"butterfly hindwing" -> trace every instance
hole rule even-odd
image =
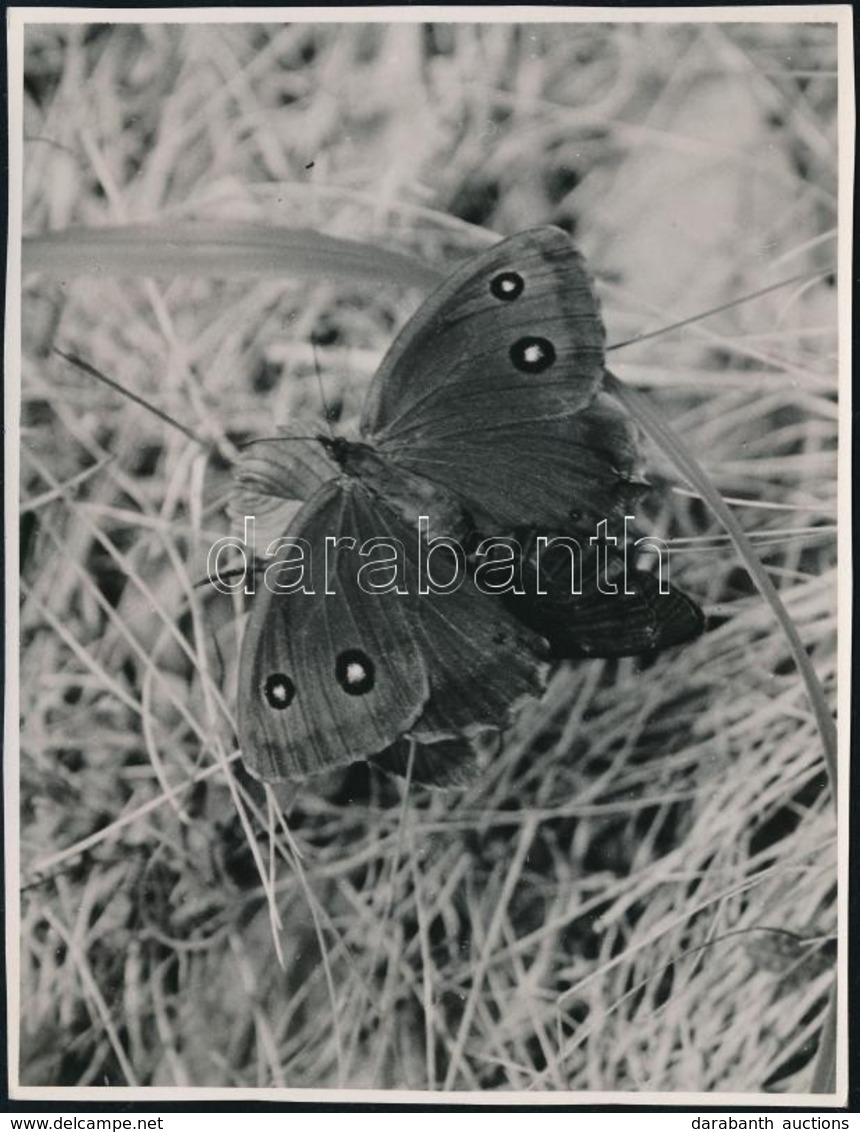
[[[391,462],[459,492],[468,506],[505,526],[529,523],[563,523],[573,506],[602,511],[616,484],[630,477],[633,461],[620,408],[593,406],[602,376],[604,331],[591,281],[582,259],[564,232],[548,227],[516,235],[477,256],[451,276],[421,307],[398,337],[376,375],[362,415],[362,432]],[[614,418],[608,443],[599,438],[609,413]]]
[[[234,470],[234,478],[237,484],[230,506],[231,516],[242,521],[248,516],[255,516],[255,547],[263,555],[272,541],[283,536],[303,503],[307,501],[336,474],[336,469],[318,441],[310,437],[308,428],[293,424],[279,426],[277,436],[256,440],[244,446]]]
[[[551,543],[542,555],[536,556],[533,540],[526,560],[524,594],[506,596],[505,605],[520,621],[546,638],[554,659],[615,658],[652,653],[690,641],[701,633],[705,621],[697,603],[678,588],[664,584],[654,576],[629,564],[623,554],[605,549],[599,555],[580,531],[574,544],[585,549],[579,577],[571,573],[571,558],[566,546]]]
[[[403,739],[371,761],[389,773],[405,776],[409,773],[411,758],[411,780],[420,785],[442,789],[467,787],[478,779],[491,759],[498,753],[503,738],[499,729],[490,729],[479,733],[471,738],[461,737],[440,740],[425,744],[412,739]]]

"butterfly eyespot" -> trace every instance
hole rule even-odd
[[[263,692],[266,703],[274,710],[284,710],[290,705],[294,698],[296,689],[292,680],[285,673],[275,673],[268,676],[264,684]]]
[[[510,348],[509,355],[514,366],[521,372],[529,374],[538,374],[549,368],[556,361],[556,353],[552,342],[544,338],[528,336],[517,340]]]
[[[496,275],[491,279],[489,287],[492,295],[502,301],[514,301],[522,294],[525,285],[522,276],[513,271],[505,271]]]
[[[337,681],[343,690],[349,695],[357,696],[366,694],[373,688],[375,681],[375,671],[373,663],[364,651],[356,649],[350,649],[343,652],[337,657],[335,671]]]

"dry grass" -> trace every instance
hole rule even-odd
[[[232,762],[236,608],[198,588],[209,544],[224,531],[230,443],[320,408],[310,341],[316,335],[326,392],[348,430],[380,354],[420,294],[397,286],[380,252],[378,285],[334,270],[236,279],[230,248],[214,247],[212,276],[142,279],[146,248],[121,276],[95,234],[83,242],[90,262],[27,274],[23,291],[21,711],[21,1082],[26,1084],[410,1087],[416,1089],[804,1091],[833,973],[835,833],[819,735],[783,636],[706,507],[684,490],[664,453],[649,452],[655,490],[639,526],[675,538],[674,578],[706,606],[711,628],[696,644],[649,661],[563,665],[541,702],[527,708],[483,780],[460,794],[413,790],[363,765],[278,795],[282,811]],[[650,395],[692,448],[755,541],[832,703],[835,696],[836,341],[835,315],[835,31],[825,26],[441,26],[30,27],[27,34],[24,231],[151,223],[153,261],[166,225],[190,219],[298,227],[415,253],[441,268],[500,234],[551,221],[570,227],[597,274],[610,342],[618,342],[801,275],[802,281],[610,355],[615,372]],[[54,345],[77,353],[220,447],[221,460],[52,355]],[[765,928],[811,937],[807,948]]]

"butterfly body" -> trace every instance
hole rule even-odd
[[[466,576],[452,579],[452,558],[427,588],[427,539],[456,540],[474,528],[485,536],[504,535],[521,528],[563,530],[575,515],[617,516],[638,491],[636,431],[619,406],[601,391],[604,332],[590,277],[564,231],[542,227],[510,238],[471,259],[428,298],[399,334],[373,380],[361,417],[360,440],[293,437],[250,445],[236,475],[240,483],[238,510],[257,514],[268,537],[294,543],[311,561],[302,586],[286,592],[265,588],[256,596],[246,628],[240,664],[238,732],[247,769],[262,780],[292,779],[379,755],[407,736],[431,747],[448,767],[440,777],[455,781],[450,765],[465,743],[503,728],[513,705],[542,691],[547,670],[547,638]],[[402,545],[405,559],[389,587],[370,584],[386,566],[362,553],[370,541],[374,553]],[[415,523],[427,519],[423,543]],[[337,555],[319,553],[335,544]]]

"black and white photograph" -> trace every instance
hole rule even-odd
[[[849,6],[592,9],[586,8],[8,9],[10,194],[6,330],[6,973],[12,1098],[69,1102],[280,1099],[566,1104],[832,1105],[844,1102],[846,1080],[846,810],[850,640],[850,274],[853,135],[852,15]]]

